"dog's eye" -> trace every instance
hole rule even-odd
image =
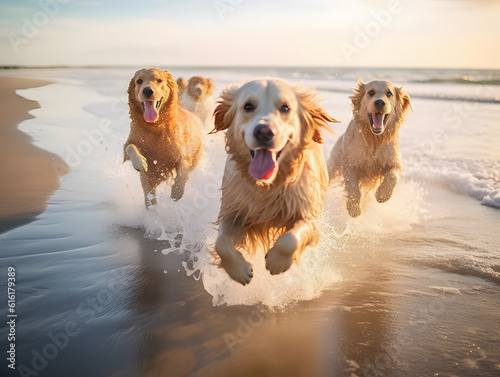
[[[157,79],[156,81],[159,83],[163,82],[162,81],[162,79]]]
[[[368,93],[368,95],[372,97],[373,96],[375,95],[375,91],[374,90],[370,90]]]
[[[137,84],[142,84],[143,82],[143,80],[142,79],[138,79],[137,82]]]
[[[389,97],[393,96],[393,93],[389,91],[389,93],[388,91],[386,95],[388,96],[386,97]]]
[[[250,103],[246,103],[244,106],[245,111],[250,112],[254,110],[255,108],[255,106],[254,105]]]
[[[290,111],[290,109],[288,105],[282,105],[280,109],[280,112],[284,112],[286,113]]]

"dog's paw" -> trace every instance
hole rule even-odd
[[[178,201],[179,200],[183,197],[184,193],[184,188],[182,188],[182,191],[180,188],[173,186],[171,192],[171,197],[174,201]]]
[[[153,194],[149,193],[151,194],[147,194],[145,198],[145,205],[148,210],[151,206],[153,206],[157,205],[157,201],[156,197]]]
[[[391,198],[392,194],[392,192],[391,190],[383,189],[381,185],[376,191],[375,195],[376,199],[379,203],[383,203],[387,201]]]
[[[144,156],[140,155],[134,155],[134,156],[130,158],[134,168],[138,171],[142,171],[146,172],[148,171],[148,167],[147,160]]]
[[[266,267],[272,275],[280,274],[288,270],[291,266],[294,260],[294,255],[297,248],[297,241],[295,237],[291,234],[286,233],[278,239],[273,247],[270,249],[265,258],[266,260]]]
[[[180,200],[183,196],[185,191],[185,187],[187,179],[177,176],[177,177],[172,186],[171,191],[171,198],[175,201],[176,201]]]
[[[249,284],[253,276],[253,272],[252,265],[246,261],[242,255],[238,251],[230,256],[221,257],[221,265],[232,279],[244,285]]]
[[[352,200],[348,200],[347,205],[347,210],[350,216],[354,218],[359,216],[361,213],[360,204],[359,206],[359,201]]]

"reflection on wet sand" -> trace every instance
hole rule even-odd
[[[394,331],[393,326],[392,300],[388,290],[393,282],[388,271],[381,266],[377,266],[374,270],[369,272],[370,276],[353,282],[342,298],[340,304],[343,309],[339,315],[339,323],[342,341],[341,346],[342,352],[348,365],[346,369],[358,376],[392,376],[390,366],[394,363],[390,356],[392,352]]]
[[[46,200],[60,187],[60,177],[69,172],[69,166],[58,156],[42,149],[32,144],[33,138],[18,129],[18,124],[34,117],[27,112],[39,107],[37,102],[25,99],[16,94],[16,90],[43,86],[52,83],[48,81],[16,78],[0,77],[0,157],[2,161],[0,165],[0,233],[30,222],[47,208]]]
[[[342,375],[351,371],[359,375],[389,375],[383,364],[391,347],[391,297],[383,293],[391,283],[390,273],[380,269],[370,271],[369,276],[334,291],[327,292],[322,299],[299,303],[287,310],[277,311],[257,306],[212,306],[211,298],[204,289],[201,282],[187,276],[182,266],[183,252],[171,253],[165,256],[162,251],[179,245],[172,245],[167,241],[159,241],[147,237],[142,230],[122,230],[120,245],[134,245],[126,253],[136,253],[137,266],[131,291],[131,317],[148,317],[147,324],[138,330],[137,361],[134,372],[141,376],[296,376],[300,377]],[[359,370],[360,363],[364,369]]]

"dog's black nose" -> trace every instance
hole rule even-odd
[[[385,101],[381,99],[377,99],[374,104],[375,104],[375,106],[379,108],[383,108],[385,105]]]
[[[143,92],[144,96],[148,97],[147,98],[151,97],[154,92],[152,88],[150,87],[145,87],[142,92]]]
[[[267,143],[273,139],[274,135],[274,134],[270,128],[267,125],[261,124],[254,129],[254,135],[258,141],[259,141],[264,144]]]

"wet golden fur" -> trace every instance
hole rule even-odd
[[[214,87],[213,81],[211,79],[200,76],[191,76],[188,81],[184,80],[182,84],[183,90],[180,98],[182,107],[189,111],[190,111],[199,116],[203,124],[207,126],[207,132],[213,128],[213,122],[211,122],[212,116],[214,109],[214,103],[212,99]],[[180,78],[177,81],[179,85],[179,82],[183,78]]]
[[[178,95],[179,101],[182,97],[183,93],[185,90],[187,86],[187,80],[182,77],[179,77],[176,81],[178,89]]]
[[[198,101],[206,97],[210,97],[213,93],[214,86],[213,82],[210,78],[206,78],[201,76],[192,76],[187,83],[187,93],[194,99]]]
[[[323,202],[328,184],[328,177],[325,163],[320,145],[323,141],[321,133],[321,129],[332,130],[327,122],[337,122],[319,106],[315,94],[286,84],[284,86],[295,93],[298,106],[296,112],[300,128],[298,138],[286,145],[278,161],[279,169],[276,177],[271,183],[259,181],[248,173],[252,157],[235,122],[237,112],[242,110],[238,98],[243,90],[241,86],[231,86],[222,91],[215,113],[215,132],[226,130],[226,149],[229,154],[225,169],[222,188],[222,199],[217,224],[225,223],[241,230],[241,237],[234,237],[233,247],[252,255],[258,247],[266,251],[284,234],[291,229],[298,221],[303,221],[309,229],[307,239],[303,240],[304,246],[299,248],[292,258],[297,261],[306,246],[316,244],[320,238],[314,222],[322,209]],[[234,279],[246,284],[234,277],[230,274]]]
[[[201,131],[201,126],[199,118],[193,114],[181,108],[178,99],[178,87],[171,74],[167,71],[152,68],[138,70],[129,83],[128,92],[129,113],[131,120],[130,134],[124,146],[125,161],[130,159],[136,169],[140,171],[141,181],[144,192],[146,205],[155,204],[155,189],[161,183],[170,178],[174,179],[171,196],[176,200],[182,197],[188,173],[195,168],[200,159],[202,150]],[[156,122],[147,122],[144,117],[144,109],[142,92],[146,86],[150,87],[154,93],[151,97],[152,100],[161,101]],[[149,200],[148,195],[153,195]]]
[[[379,202],[384,202],[390,199],[398,178],[397,174],[402,170],[399,147],[399,130],[411,105],[409,96],[400,88],[387,81],[375,81],[365,84],[359,78],[357,86],[353,91],[354,95],[350,97],[352,103],[353,117],[346,131],[339,139],[333,149],[328,162],[330,181],[338,177],[343,177],[347,198],[347,208],[350,215],[356,218],[361,212],[359,203],[363,196],[378,186],[375,196]],[[387,116],[387,120],[380,134],[375,134],[372,130],[369,113],[378,112]],[[375,104],[375,100],[382,100],[385,105],[377,109]]]

